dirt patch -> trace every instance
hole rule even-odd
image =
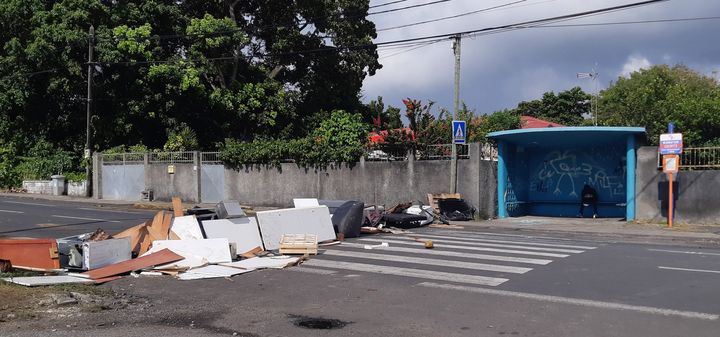
[[[140,306],[148,306],[149,302],[131,297],[125,294],[116,293],[109,289],[93,285],[83,285],[75,284],[41,287],[27,287],[0,281],[0,297],[2,301],[0,305],[0,322],[7,322],[19,320],[74,317],[80,315],[108,310],[118,310],[126,308],[131,305],[136,308]],[[8,277],[8,274],[0,274],[0,276]]]

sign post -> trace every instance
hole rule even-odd
[[[451,190],[450,188],[451,193],[457,193],[457,145],[462,145],[466,144],[466,122],[464,121],[452,120],[452,140],[453,138],[452,147],[451,170]]]
[[[679,169],[680,163],[680,159],[679,155],[665,155],[663,158],[663,171],[667,174],[668,180],[668,228],[672,228],[673,224],[674,212],[673,183],[673,175],[677,173]]]

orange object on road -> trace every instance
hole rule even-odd
[[[0,260],[4,260],[9,261],[14,268],[18,268],[51,269],[60,269],[60,263],[57,242],[55,239],[4,239],[0,241]]]

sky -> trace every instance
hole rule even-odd
[[[460,99],[479,114],[514,108],[519,102],[541,98],[543,93],[549,91],[559,92],[577,86],[590,93],[606,88],[619,77],[656,64],[683,64],[702,73],[720,79],[720,19],[623,25],[530,28],[489,35],[463,37],[461,45],[461,78]],[[384,67],[365,79],[363,85],[363,102],[382,96],[386,105],[401,107],[403,98],[435,101],[437,107],[453,108],[454,56],[450,39],[426,46],[379,50],[380,62]],[[378,32],[375,42],[389,41],[479,29],[633,3],[640,0],[526,0],[501,9],[420,25]],[[716,17],[720,17],[720,0],[671,0],[637,8],[563,22],[559,25]],[[513,2],[518,0],[450,0],[436,4],[394,12],[369,16],[379,29],[454,15]],[[427,3],[432,0],[407,0],[393,5],[371,8],[370,12]],[[597,80],[577,78],[577,72],[590,72],[594,69],[598,72]],[[386,3],[392,0],[371,0],[371,6]]]

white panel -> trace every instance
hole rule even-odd
[[[203,221],[202,225],[208,239],[217,238],[224,238],[228,239],[230,243],[235,243],[237,253],[243,253],[251,250],[257,247],[263,248],[263,244],[257,224],[257,220],[254,218],[239,218],[231,219],[209,220]]]
[[[249,272],[253,270],[244,270],[236,268],[219,266],[217,265],[212,265],[194,269],[187,272],[177,275],[180,280],[190,280],[211,278],[228,277]]]
[[[318,199],[314,198],[295,198],[293,199],[294,207],[297,208],[311,207],[315,207],[319,206],[319,204]]]
[[[9,282],[22,285],[31,287],[36,286],[40,286],[60,284],[73,283],[81,283],[88,284],[96,282],[91,279],[68,276],[62,275],[60,276],[43,276],[23,277],[5,278],[2,280]]]
[[[190,240],[194,239],[198,240],[204,238],[198,222],[194,215],[188,215],[190,216],[175,217],[171,227],[171,231],[177,235],[181,240]]]
[[[100,241],[88,241],[83,243],[83,261],[84,269],[89,270],[95,269],[131,259],[131,241],[129,236],[124,238],[104,240]]]
[[[317,234],[319,242],[336,239],[336,235],[334,231],[328,207],[326,206],[317,206],[319,207],[295,208],[257,212],[257,218],[262,236],[263,242],[266,250],[274,250],[279,248],[279,243],[283,234]]]
[[[296,263],[300,259],[296,257],[286,256],[282,256],[268,257],[259,257],[251,258],[235,262],[230,263],[226,263],[220,264],[224,266],[247,269],[250,270],[267,268],[280,269],[292,264]]]
[[[179,255],[193,258],[198,257],[205,258],[210,263],[232,262],[231,258],[228,239],[222,239],[183,240],[159,240],[153,241],[152,248],[145,255],[165,249],[169,249]]]

